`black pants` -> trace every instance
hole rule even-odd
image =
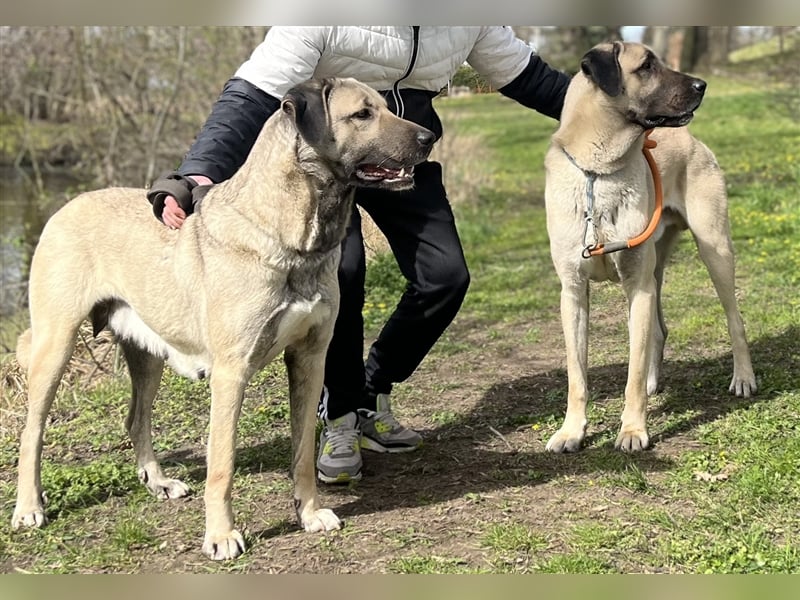
[[[415,188],[401,193],[359,188],[354,201],[365,210],[385,236],[408,284],[398,304],[364,359],[364,338],[363,311],[366,263],[360,216],[356,206],[343,244],[339,275],[341,301],[332,341],[327,354],[325,380],[329,395],[327,406],[328,417],[333,419],[360,408],[374,409],[374,394],[390,392],[394,383],[402,382],[411,375],[455,316],[461,305],[469,284],[469,274],[442,179],[441,164],[426,161],[415,168]]]

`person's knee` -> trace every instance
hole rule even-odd
[[[467,267],[465,263],[461,261],[453,261],[445,268],[440,269],[430,281],[431,285],[428,289],[429,294],[434,297],[447,304],[459,306],[465,296],[470,284],[470,275]]]
[[[463,298],[467,291],[470,284],[470,275],[466,265],[462,263],[459,267],[451,272],[451,287],[454,291],[454,294],[460,295]]]

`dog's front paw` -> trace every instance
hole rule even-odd
[[[32,501],[27,499],[24,494],[19,497],[12,516],[11,525],[14,530],[25,528],[40,528],[46,525],[48,521],[44,511],[44,507],[47,503],[47,498],[46,493],[40,492],[37,496],[36,492],[27,498],[32,498]]]
[[[618,436],[615,443],[615,448],[624,452],[636,452],[641,451],[647,448],[649,444],[649,437],[645,428],[627,428],[623,427]]]
[[[146,487],[152,495],[161,500],[175,499],[186,496],[190,493],[190,488],[180,480],[176,479],[170,479],[157,475],[151,476],[145,468],[140,468],[138,475],[139,479]]]
[[[317,509],[308,516],[301,519],[301,525],[305,531],[311,533],[325,531],[329,531],[341,529],[342,525],[341,521],[333,511],[329,509]]]
[[[157,486],[147,486],[151,493],[161,500],[175,499],[187,496],[190,492],[190,488],[180,480],[174,479],[162,480]]]
[[[40,507],[30,511],[26,510],[15,509],[12,518],[11,524],[13,529],[28,528],[41,528],[48,522],[43,509]]]
[[[757,386],[754,375],[750,373],[744,376],[734,373],[729,389],[730,393],[740,397],[748,398],[757,392]]]
[[[228,560],[233,559],[241,555],[245,550],[245,544],[242,536],[237,530],[232,530],[224,535],[214,535],[206,533],[202,549],[202,553],[213,560]]]
[[[574,452],[579,451],[584,437],[583,429],[578,436],[572,431],[562,427],[551,437],[546,446],[546,450],[553,453]]]

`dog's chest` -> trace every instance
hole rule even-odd
[[[310,299],[298,298],[286,301],[283,306],[277,309],[274,322],[266,325],[267,330],[274,331],[275,345],[283,347],[308,335],[311,329],[334,318],[330,304],[322,301],[322,297],[318,292]]]
[[[559,177],[548,176],[546,191],[546,204],[548,216],[548,228],[554,260],[564,270],[577,270],[584,277],[597,281],[618,281],[620,277],[615,260],[609,256],[582,258],[585,249],[597,245],[628,240],[640,234],[646,228],[653,202],[652,187],[648,184],[646,171],[637,167],[605,175],[590,176],[566,162],[559,172]]]
[[[588,199],[584,202],[587,214],[592,213],[594,225],[603,242],[630,237],[638,233],[646,226],[652,203],[652,193],[643,174],[637,173],[626,176],[617,175],[598,178],[595,184],[594,201],[591,207]]]
[[[249,355],[249,363],[258,370],[286,348],[306,338],[311,339],[331,326],[335,317],[332,306],[319,292],[308,298],[296,296],[287,298],[270,312],[265,314],[260,323],[260,331],[254,336]]]

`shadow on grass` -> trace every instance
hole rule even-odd
[[[609,398],[595,401],[599,412],[609,409],[614,413],[600,423],[592,423],[582,451],[574,454],[552,455],[541,450],[518,451],[500,446],[489,425],[504,436],[520,430],[520,423],[561,422],[565,409],[566,371],[558,370],[534,374],[511,381],[500,381],[487,391],[473,410],[450,423],[424,431],[425,444],[419,452],[393,456],[364,453],[364,479],[355,486],[342,488],[325,486],[325,496],[341,496],[345,503],[335,508],[341,518],[443,502],[474,494],[479,495],[510,487],[535,486],[560,477],[596,473],[600,476],[611,474],[623,481],[626,473],[664,471],[676,468],[675,460],[652,451],[627,455],[613,449],[622,402],[621,397],[627,375],[627,363],[589,368],[593,398]],[[795,345],[800,336],[800,329],[792,328],[778,336],[762,339],[750,345],[760,390],[757,395],[748,399],[732,396],[727,392],[733,367],[730,355],[692,360],[667,361],[663,370],[663,391],[653,400],[649,418],[652,448],[733,412],[772,400],[780,393],[800,390],[800,365]],[[255,532],[256,537],[269,538],[275,531]],[[492,442],[497,449],[485,450],[487,442]]]

